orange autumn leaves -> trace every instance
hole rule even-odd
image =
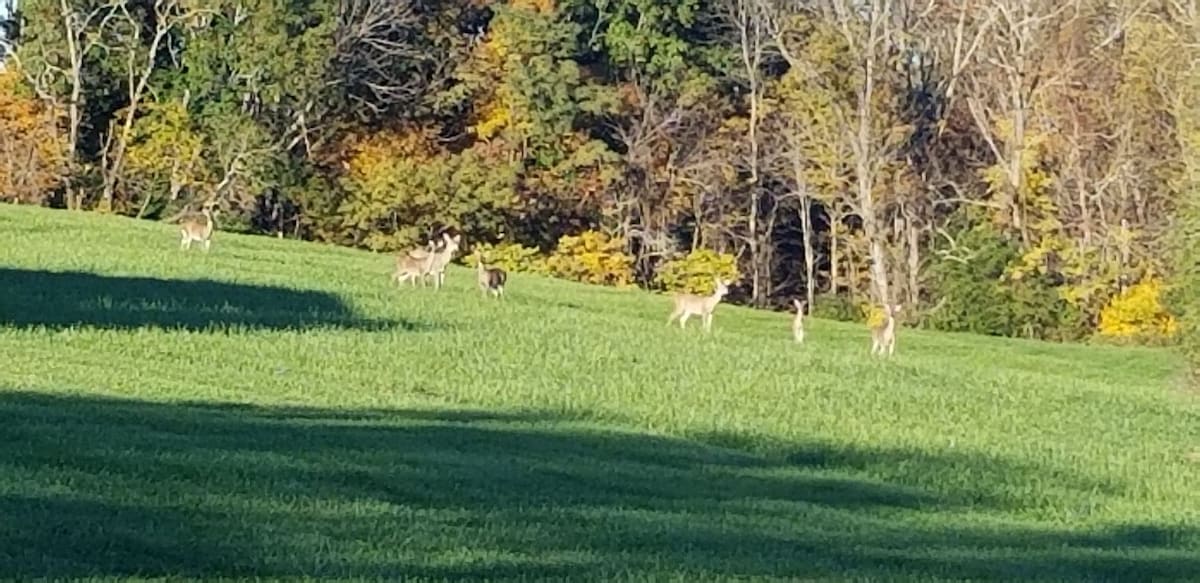
[[[67,139],[58,128],[56,112],[50,110],[26,90],[18,70],[10,68],[0,72],[0,200],[23,203],[39,203],[62,182],[68,160],[68,148]]]

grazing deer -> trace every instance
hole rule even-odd
[[[896,340],[896,327],[895,316],[901,312],[902,307],[898,305],[894,306],[889,305],[885,305],[884,308],[885,317],[883,322],[879,324],[871,326],[872,344],[872,355],[883,355],[885,351],[888,356],[891,356],[894,352]]]
[[[792,328],[793,336],[796,343],[803,343],[805,334],[804,327],[804,323],[806,303],[799,300],[793,299],[793,304],[797,310],[793,321]]]
[[[674,309],[667,321],[668,326],[677,318],[681,329],[685,328],[686,322],[690,316],[695,315],[702,316],[703,328],[706,333],[711,331],[712,316],[716,306],[729,291],[727,286],[732,282],[727,282],[714,278],[715,288],[713,293],[708,296],[701,296],[693,294],[673,294]]]
[[[490,291],[496,298],[502,296],[504,292],[504,286],[506,282],[506,273],[503,269],[497,268],[487,268],[484,263],[482,252],[477,252],[477,281],[482,293],[485,298]]]
[[[215,226],[215,214],[210,203],[203,206],[201,215],[192,214],[183,219],[180,223],[181,242],[180,250],[189,250],[193,241],[202,242],[204,246],[204,251],[208,252],[211,246],[211,239]]]

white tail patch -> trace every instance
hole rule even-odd
[[[794,299],[792,303],[796,310],[792,325],[792,331],[795,342],[799,344],[804,342],[805,334],[804,324],[806,303]]]
[[[885,319],[881,324],[871,327],[872,345],[872,355],[885,355],[890,356],[894,353],[896,342],[896,322],[895,317],[903,308],[898,305],[896,306],[884,305]]]

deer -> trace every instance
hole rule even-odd
[[[415,287],[420,279],[421,287],[425,287],[425,280],[424,276],[429,270],[431,257],[439,250],[436,242],[430,241],[422,248],[410,249],[396,256],[396,268],[392,277],[398,287],[407,279]]]
[[[414,288],[417,284],[420,279],[421,287],[425,287],[425,279],[422,275],[428,271],[432,253],[428,253],[418,249],[399,254],[396,258],[396,267],[391,279],[399,286],[405,281],[410,281]]]
[[[421,277],[434,276],[435,290],[440,290],[444,282],[446,268],[460,247],[461,235],[457,234],[451,237],[448,233],[443,232],[441,242],[438,246],[438,250],[429,254],[429,259],[428,268]]]
[[[503,296],[507,276],[505,270],[498,268],[487,268],[483,260],[483,254],[477,251],[477,281],[481,291],[482,295],[486,298],[489,292],[495,297],[499,297]]]
[[[419,279],[423,288],[426,278],[432,274],[435,279],[435,285],[438,290],[444,281],[444,272],[445,268],[459,247],[460,235],[452,237],[444,233],[441,242],[429,242],[425,248],[409,250],[398,255],[396,259],[396,268],[392,277],[398,286],[409,279],[414,287]]]
[[[804,323],[806,303],[799,300],[793,299],[792,302],[796,309],[796,313],[793,320],[792,329],[794,339],[797,344],[803,343],[805,335],[804,327]]]
[[[204,252],[208,252],[211,246],[211,239],[215,226],[215,213],[212,203],[206,203],[203,207],[200,215],[191,214],[183,219],[180,223],[180,231],[181,235],[180,250],[189,250],[193,241],[204,243]]]
[[[898,305],[884,305],[884,311],[885,317],[882,323],[876,324],[871,326],[872,346],[872,355],[886,355],[890,357],[894,352],[896,340],[896,323],[895,316],[902,311],[902,306]]]
[[[715,289],[710,296],[701,296],[693,294],[673,294],[674,309],[667,321],[668,326],[677,318],[681,329],[685,329],[688,318],[694,315],[701,316],[703,324],[703,328],[706,333],[711,332],[712,318],[714,309],[729,292],[728,286],[731,282],[714,278]]]

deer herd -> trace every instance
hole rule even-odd
[[[405,250],[397,255],[392,280],[398,287],[406,281],[415,287],[419,282],[422,288],[431,277],[435,290],[440,289],[445,281],[445,270],[461,247],[461,235],[444,232],[421,248]],[[714,291],[708,295],[681,293],[672,294],[673,308],[667,320],[668,325],[677,321],[681,329],[686,329],[686,321],[693,316],[699,316],[704,333],[711,333],[714,310],[729,292],[731,281],[714,278]],[[188,250],[193,242],[202,243],[205,252],[210,250],[217,211],[212,205],[206,203],[200,214],[190,214],[180,220],[181,250]],[[882,321],[870,324],[871,355],[894,355],[896,343],[896,316],[903,310],[901,305],[884,305]],[[475,251],[477,284],[483,296],[503,297],[508,274],[502,268],[486,266],[481,251]],[[804,322],[808,303],[793,299],[792,304],[796,311],[792,323],[793,340],[797,343],[803,343],[805,338]]]

